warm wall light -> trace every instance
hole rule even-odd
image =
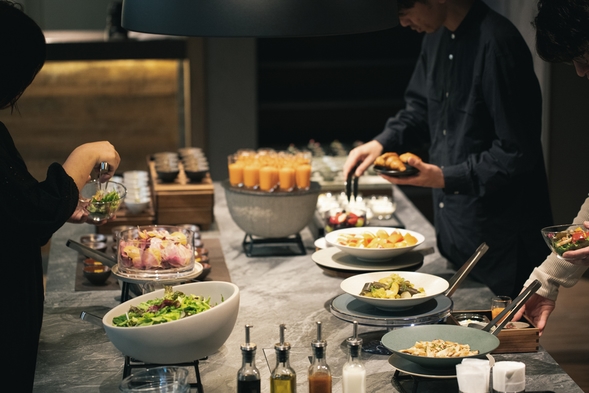
[[[370,32],[388,29],[398,24],[396,0],[123,0],[122,25],[126,29],[140,32],[184,36],[229,37],[284,37],[337,35]]]

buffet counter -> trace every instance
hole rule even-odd
[[[251,341],[257,344],[256,363],[262,378],[262,392],[270,392],[270,371],[274,366],[274,344],[279,341],[279,324],[287,324],[285,338],[292,346],[290,361],[297,374],[297,390],[301,393],[308,392],[307,373],[312,340],[316,337],[316,321],[322,322],[323,339],[327,341],[327,361],[333,373],[333,393],[341,393],[341,371],[347,356],[344,342],[352,333],[352,324],[337,318],[328,310],[331,300],[344,292],[340,288],[341,278],[325,274],[313,261],[314,240],[307,228],[301,234],[307,253],[301,256],[280,256],[246,257],[242,247],[244,233],[235,225],[228,212],[223,187],[215,183],[214,225],[211,230],[200,232],[206,248],[207,239],[219,238],[231,279],[241,289],[241,303],[237,322],[230,337],[218,352],[198,362],[204,393],[236,392],[236,375],[242,363],[240,346],[245,340],[244,324],[252,324]],[[80,319],[80,312],[85,311],[101,316],[119,303],[121,294],[119,290],[75,291],[74,287],[77,253],[65,246],[67,239],[77,240],[81,235],[95,231],[90,225],[66,224],[53,236],[49,258],[45,310],[34,392],[116,392],[123,375],[124,357],[109,341],[103,329]],[[458,392],[456,379],[408,378],[398,378],[386,355],[363,353],[362,359],[367,369],[367,392],[397,392],[410,391],[418,384],[418,392]],[[536,352],[494,355],[495,359],[520,361],[526,363],[526,391],[551,390],[555,392],[578,393],[583,392],[542,347]],[[397,213],[407,228],[422,233],[427,240],[420,247],[426,255],[420,272],[433,273],[449,279],[454,273],[436,250],[434,229],[401,192],[396,190]],[[485,287],[467,278],[452,296],[454,310],[478,310],[488,308],[491,292]],[[383,333],[382,328],[359,326],[359,334],[365,338],[365,347],[372,345],[369,339]]]

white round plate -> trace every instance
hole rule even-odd
[[[361,260],[374,262],[383,261],[387,261],[392,258],[411,250],[420,245],[424,242],[425,238],[422,234],[414,231],[399,228],[385,227],[359,227],[357,228],[347,228],[334,231],[326,234],[325,238],[328,245],[332,245],[349,254]],[[341,245],[337,243],[338,237],[343,234],[362,234],[366,232],[370,232],[374,234],[381,229],[390,234],[394,231],[398,231],[404,236],[407,232],[417,238],[417,243],[411,246],[395,248],[360,248]]]
[[[168,274],[162,274],[156,277],[152,276],[143,276],[139,274],[133,274],[120,272],[118,268],[118,263],[111,268],[113,274],[123,281],[130,283],[141,284],[156,281],[161,283],[166,282],[175,283],[188,281],[196,278],[203,272],[203,267],[201,263],[195,262],[193,270],[187,272]]]
[[[405,271],[382,271],[356,275],[345,279],[340,285],[341,289],[352,296],[361,301],[383,310],[397,310],[410,308],[423,303],[441,294],[448,289],[449,285],[448,281],[440,277],[434,275],[417,272]],[[401,277],[411,282],[417,288],[425,288],[425,296],[399,299],[385,299],[368,297],[360,295],[362,289],[366,283],[378,281],[380,279],[388,276],[393,273],[397,274]]]
[[[318,238],[320,239],[315,240],[314,244],[317,250],[324,249],[332,246],[330,245],[328,245],[325,239],[325,237]]]
[[[368,272],[394,270],[406,269],[410,267],[418,265],[422,263],[424,258],[421,252],[411,251],[391,259],[385,262],[380,262],[376,263],[372,262],[362,261],[342,251],[335,247],[328,247],[312,253],[312,258],[315,263],[325,268],[361,272]]]

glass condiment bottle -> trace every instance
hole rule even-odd
[[[358,337],[358,322],[354,320],[353,337],[348,338],[346,341],[349,353],[347,362],[344,365],[342,371],[342,393],[366,393],[366,370],[364,365],[360,361],[360,356],[362,344],[362,339]]]
[[[322,340],[321,333],[321,322],[317,322],[317,338],[311,344],[313,352],[313,359],[308,371],[309,393],[332,393],[332,377],[330,369],[326,361],[326,348],[327,344],[325,340]]]
[[[249,325],[245,325],[245,343],[241,345],[242,357],[243,360],[241,369],[237,372],[237,393],[260,393],[261,389],[261,382],[260,373],[255,364],[256,344],[250,342],[250,330],[253,326]]]
[[[280,342],[275,344],[276,360],[276,367],[272,370],[270,378],[271,393],[296,393],[296,374],[293,368],[291,368],[289,361],[289,352],[291,347],[290,344],[284,341],[284,332],[286,328],[285,324],[280,324]]]

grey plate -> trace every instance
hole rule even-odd
[[[456,371],[455,367],[445,369],[436,369],[434,370],[423,367],[420,365],[397,355],[398,354],[393,354],[389,357],[388,361],[394,368],[406,374],[427,378],[440,379],[451,379],[456,378]]]
[[[397,329],[389,332],[384,335],[382,339],[382,344],[393,353],[426,368],[433,369],[454,368],[455,365],[461,363],[465,357],[441,358],[418,356],[407,354],[399,351],[410,348],[418,341],[432,341],[436,339],[440,339],[470,345],[471,350],[478,350],[480,354],[472,356],[468,356],[468,358],[480,358],[489,353],[498,347],[500,342],[496,336],[488,332],[461,326],[436,324],[438,325],[432,325],[414,326]]]
[[[346,293],[333,298],[330,304],[330,311],[338,318],[348,322],[358,321],[359,324],[367,326],[395,327],[399,327],[437,323],[439,322],[450,314],[453,304],[452,300],[446,296],[440,295],[426,302],[406,310],[394,311],[382,310],[361,301]]]

